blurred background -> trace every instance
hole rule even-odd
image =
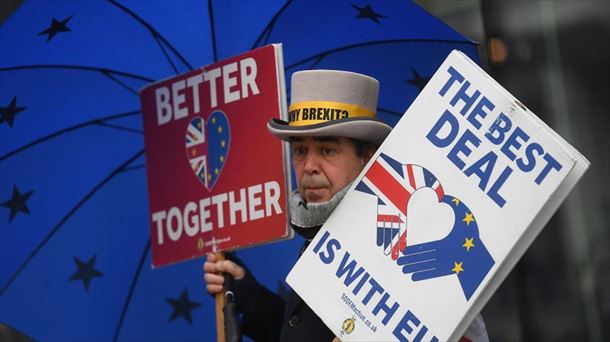
[[[591,163],[589,170],[487,305],[483,311],[491,341],[610,341],[610,188],[609,184],[610,138],[608,132],[610,125],[610,1],[571,1],[567,0],[545,1],[484,1],[416,1],[421,5],[462,34],[480,42],[480,54],[485,70],[588,158]]]
[[[479,43],[477,48],[483,68],[542,119],[589,159],[591,167],[497,292],[483,310],[491,341],[610,341],[610,134],[610,1],[542,0],[521,1],[461,0],[416,0],[417,4],[463,35]],[[202,261],[198,260],[166,269],[150,271],[147,240],[142,240],[126,258],[139,265],[135,279],[142,278],[140,283],[155,284],[154,291],[160,291],[158,307],[143,306],[151,300],[134,294],[130,313],[121,302],[114,309],[122,312],[119,327],[112,326],[110,335],[100,334],[81,339],[118,340],[214,340],[214,335],[210,321],[214,302],[205,294],[199,272]],[[0,341],[37,340],[62,340],[61,335],[45,334],[53,329],[53,311],[43,312],[40,316],[47,317],[49,326],[39,331],[15,326],[4,311],[0,311]],[[90,265],[91,292],[85,292],[78,281],[68,281],[69,288],[61,291],[92,293],[114,265],[104,265],[103,253],[97,260],[92,254],[81,254],[79,262]],[[240,252],[243,259],[256,259],[269,252],[285,255],[287,265],[295,259],[300,241],[294,240],[273,245],[267,249],[257,248]],[[54,2],[49,0],[31,1],[24,5],[22,1],[2,0],[0,4],[0,30],[21,7],[33,3],[42,6],[37,15],[52,14]],[[9,248],[7,238],[14,214],[7,204],[0,207],[1,248]],[[13,184],[4,165],[0,170],[0,203],[9,203]],[[9,73],[0,73],[0,93],[8,95],[0,99],[4,111],[13,97]],[[18,46],[12,36],[0,35],[0,60],[6,61],[9,47]],[[62,285],[71,277],[83,277],[75,272],[71,255],[65,257],[66,265],[61,277]],[[142,171],[144,161],[136,154],[134,163],[120,169],[124,174],[133,175]],[[193,276],[176,287],[164,284],[167,280],[182,277],[186,268]],[[159,311],[164,315],[153,323],[137,319],[151,311]],[[137,117],[135,122],[114,122],[115,128],[137,130],[140,122]],[[170,325],[185,335],[176,335],[175,331],[153,332],[151,325]],[[267,265],[251,265],[258,277],[265,278],[270,275]],[[283,283],[270,276],[268,286],[281,293],[287,290]],[[231,6],[256,8],[260,3],[249,1],[232,1]],[[133,8],[145,8],[159,1],[127,2]],[[145,188],[141,175],[124,181]],[[65,305],[88,304],[87,299],[67,299]],[[1,143],[7,144],[8,121],[4,120]],[[7,303],[8,292],[0,294],[0,306]],[[59,320],[69,324],[73,316],[59,316]],[[19,299],[27,306],[34,303],[23,295]],[[140,217],[146,221],[146,209],[143,203],[137,207],[145,213]],[[41,282],[36,289],[43,291],[49,286]],[[94,323],[82,325],[89,330],[96,329]],[[40,25],[34,34],[45,29],[46,23]],[[29,282],[38,278],[24,273]],[[18,97],[14,108],[18,108],[23,98]],[[134,281],[129,291],[139,290]],[[65,304],[45,302],[49,307]],[[27,194],[28,188],[21,188],[21,196]],[[75,315],[88,316],[85,312],[76,311]],[[204,56],[205,63],[211,62],[211,56]],[[17,282],[12,291],[24,286]],[[150,334],[140,335],[142,330],[150,330]],[[69,17],[57,15],[58,21]],[[14,218],[18,224],[23,215]],[[198,44],[211,44],[204,39]],[[127,75],[110,74],[113,78]],[[276,10],[283,5],[277,1]],[[132,201],[144,202],[140,197]],[[125,219],[117,213],[117,220]],[[40,190],[32,196],[41,196]]]

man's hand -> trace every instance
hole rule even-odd
[[[234,279],[239,280],[245,276],[245,269],[232,261],[226,260],[217,261],[215,254],[209,253],[203,266],[204,274],[204,280],[206,283],[206,287],[208,292],[213,295],[219,293],[223,290],[223,286],[225,282],[224,276],[220,273],[226,272],[233,276]]]

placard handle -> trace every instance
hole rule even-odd
[[[223,308],[225,303],[225,294],[226,290],[223,286],[223,290],[215,295],[216,322],[217,336],[217,342],[225,342],[226,340],[225,333]],[[215,252],[214,254],[216,258],[216,262],[220,261],[225,260],[224,252]]]

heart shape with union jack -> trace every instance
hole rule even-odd
[[[185,145],[187,158],[195,175],[208,191],[211,191],[219,178],[227,159],[230,146],[230,140],[231,136],[230,131],[229,121],[224,111],[216,110],[208,117],[207,121],[198,115],[192,119],[187,127],[185,134]]]
[[[457,277],[466,299],[469,300],[495,264],[495,260],[487,249],[479,234],[478,220],[468,206],[458,198],[446,193],[437,177],[424,167],[414,164],[403,164],[382,152],[373,162],[354,190],[377,196],[376,243],[391,260],[401,268],[403,274],[411,275],[412,282],[453,275]],[[411,238],[407,242],[407,225],[416,225],[416,239]],[[411,211],[429,211],[429,203],[438,203],[436,212],[423,213],[423,218]],[[423,206],[414,205],[413,198],[417,199],[420,194],[424,196]],[[448,220],[433,218],[429,215],[447,216]],[[423,234],[427,229],[434,230],[431,234]]]

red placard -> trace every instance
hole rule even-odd
[[[143,115],[149,197],[151,243],[154,267],[161,266],[193,258],[214,251],[224,251],[288,237],[286,194],[290,184],[281,141],[267,132],[266,125],[271,117],[285,117],[284,77],[280,45],[269,45],[145,87],[140,92]]]

